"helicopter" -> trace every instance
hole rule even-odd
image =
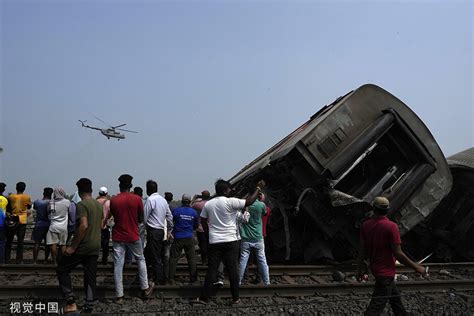
[[[84,124],[88,121],[77,120],[82,123],[82,127],[83,127],[91,129],[98,130],[105,136],[109,139],[112,138],[117,138],[118,142],[121,139],[125,139],[125,134],[118,132],[120,131],[133,133],[137,133],[139,132],[123,129],[119,127],[122,127],[128,124],[121,124],[116,126],[112,126],[97,117],[94,117],[103,123],[110,126],[107,128],[102,128],[91,126]]]

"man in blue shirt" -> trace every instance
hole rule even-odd
[[[170,266],[170,273],[169,277],[171,285],[175,282],[174,278],[176,270],[176,266],[183,249],[184,249],[189,269],[191,283],[197,283],[196,257],[193,232],[199,226],[199,219],[196,211],[190,207],[191,199],[190,195],[184,194],[182,197],[182,206],[174,209],[172,212],[173,216],[174,227],[172,234],[174,240],[171,247]]]
[[[53,192],[53,188],[47,187],[43,191],[43,199],[38,199],[33,203],[33,207],[36,211],[35,224],[32,234],[32,238],[35,243],[33,251],[33,261],[36,265],[39,251],[41,243],[44,241],[46,242],[46,236],[48,232],[50,224],[50,221],[48,217],[48,206]],[[45,242],[45,264],[49,256],[50,249]]]

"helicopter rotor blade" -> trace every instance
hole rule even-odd
[[[125,124],[121,124],[116,126],[110,126],[114,129],[118,129],[116,128],[122,127],[128,124],[126,124],[125,122]]]
[[[139,132],[124,129],[118,128],[116,129],[121,131],[133,133],[137,133]]]
[[[106,122],[98,117],[94,115],[95,118],[106,125],[110,127],[112,127],[112,125]]]

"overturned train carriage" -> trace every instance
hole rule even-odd
[[[405,236],[406,247],[409,252],[417,253],[423,256],[433,254],[433,258],[442,261],[474,261],[474,148],[470,148],[452,156],[447,158],[453,179],[452,189],[449,193],[425,220],[421,222]]]
[[[427,219],[440,202],[451,190],[452,178],[446,159],[426,126],[404,103],[380,87],[373,85],[364,85],[324,107],[297,129],[237,173],[230,181],[237,193],[245,193],[249,184],[264,178],[267,184],[265,191],[272,213],[267,231],[268,235],[267,249],[270,261],[304,263],[341,261],[351,259],[357,254],[359,227],[363,219],[370,215],[370,203],[375,196],[382,195],[388,197],[391,202],[390,218],[398,223],[402,236]],[[415,258],[422,253],[412,253]]]

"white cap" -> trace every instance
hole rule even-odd
[[[99,193],[106,194],[108,193],[108,189],[106,187],[102,187],[99,189]]]

